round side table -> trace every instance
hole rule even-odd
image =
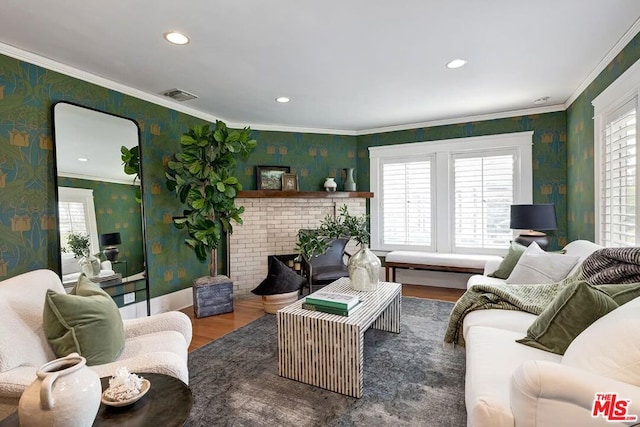
[[[193,396],[190,388],[180,380],[167,375],[150,373],[138,373],[150,381],[151,387],[145,396],[133,404],[125,407],[115,407],[107,406],[101,403],[93,426],[123,426],[121,425],[140,427],[146,426],[153,427],[161,426],[165,427],[184,426],[190,413],[193,402]],[[19,427],[19,420],[17,411],[0,421],[0,427]],[[103,392],[108,386],[109,377],[105,377],[101,380]]]

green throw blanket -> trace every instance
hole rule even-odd
[[[464,346],[464,339],[462,329],[465,316],[472,311],[484,309],[501,309],[522,311],[538,315],[548,306],[562,288],[568,284],[577,281],[584,280],[610,294],[615,291],[611,284],[618,284],[640,282],[640,247],[631,248],[606,248],[596,251],[585,260],[578,273],[555,284],[516,285],[475,285],[468,289],[456,303],[450,315],[449,324],[444,338],[444,342]]]

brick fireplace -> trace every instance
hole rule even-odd
[[[241,193],[236,200],[236,205],[245,207],[243,218],[244,225],[235,225],[230,241],[230,262],[229,275],[234,284],[234,294],[239,295],[248,293],[266,277],[268,268],[267,259],[269,255],[293,254],[298,231],[302,228],[316,228],[326,214],[335,215],[339,207],[346,204],[351,215],[360,215],[366,213],[366,199],[372,197],[372,193],[343,193],[301,192],[293,193],[279,192],[247,191]]]

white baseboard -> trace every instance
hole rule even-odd
[[[189,306],[193,305],[193,296],[192,287],[178,291],[151,299],[151,314],[156,314],[175,310],[179,310]],[[130,319],[142,317],[146,317],[147,313],[147,305],[145,300],[119,308],[123,319]]]

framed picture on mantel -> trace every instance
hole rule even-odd
[[[297,175],[295,174],[285,173],[282,177],[282,190],[285,191],[298,191],[298,184]]]
[[[256,166],[256,186],[257,190],[282,190],[283,175],[290,173],[290,167],[286,166]]]

